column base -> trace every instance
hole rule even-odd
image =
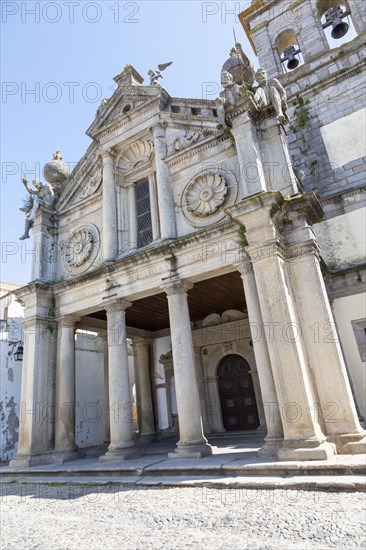
[[[134,445],[127,447],[119,447],[109,448],[105,455],[102,455],[99,459],[100,462],[117,461],[122,461],[127,460],[141,456],[140,451],[136,449]]]
[[[283,443],[283,438],[267,438],[266,436],[265,440],[264,445],[258,450],[257,455],[263,457],[277,457],[279,451]]]
[[[62,463],[73,461],[85,457],[87,451],[76,448],[71,450],[59,451],[55,450],[52,454],[53,459],[53,463],[60,464],[64,464]]]
[[[328,440],[335,444],[338,454],[366,454],[366,435],[364,431],[354,434],[345,434],[334,436],[328,436]]]
[[[47,453],[48,454],[36,455],[18,455],[13,459],[9,460],[9,468],[24,468],[36,466],[46,465],[54,463],[52,459],[52,455]]]
[[[335,445],[326,441],[322,442],[319,441],[315,442],[311,440],[285,440],[281,449],[279,449],[277,456],[279,460],[294,461],[321,460],[327,460],[337,453]]]
[[[156,432],[153,432],[149,433],[139,434],[138,437],[137,441],[140,443],[146,443],[150,442],[155,441],[157,436]]]
[[[168,458],[176,459],[183,458],[200,458],[212,455],[212,447],[208,443],[206,439],[202,439],[197,441],[178,442],[176,448],[172,453],[168,453]]]

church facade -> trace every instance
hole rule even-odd
[[[105,341],[101,367],[103,375],[98,406],[103,408],[104,430],[100,443],[108,442],[100,461],[132,459],[140,452],[138,442],[160,437],[176,437],[178,443],[172,457],[201,457],[211,454],[210,434],[262,430],[266,436],[260,454],[284,460],[326,460],[338,453],[366,453],[366,438],[358,418],[365,416],[365,313],[362,309],[365,275],[362,238],[365,162],[362,140],[365,57],[362,48],[366,22],[361,0],[342,7],[355,26],[356,38],[331,50],[321,20],[338,2],[265,2],[258,0],[239,17],[265,71],[256,71],[237,44],[222,70],[223,91],[217,100],[172,98],[158,82],[161,71],[151,71],[149,86],[130,64],[114,79],[119,86],[112,97],[103,101],[87,133],[93,141],[71,175],[58,152],[43,171],[50,187],[49,200],[36,198],[27,214],[26,234],[31,226],[36,250],[31,283],[15,292],[25,306],[25,334],[19,448],[12,465],[24,466],[75,459],[83,453],[75,441],[76,376],[75,331],[98,333]],[[134,355],[137,419],[134,423],[128,344],[131,340]],[[296,66],[290,72],[284,69],[283,55]],[[292,61],[300,49],[301,63]]]

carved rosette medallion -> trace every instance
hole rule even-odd
[[[67,264],[71,267],[79,267],[87,261],[91,255],[93,250],[94,242],[92,234],[88,230],[84,229],[79,229],[72,234],[69,238],[66,243],[65,250],[65,260]]]
[[[220,174],[208,173],[197,177],[187,186],[185,193],[185,203],[188,211],[195,216],[200,217],[210,216],[216,212],[224,203],[227,195],[228,190],[227,185],[224,179]]]

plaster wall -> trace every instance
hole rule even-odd
[[[341,118],[325,125],[320,129],[330,162],[334,163],[335,165],[342,166],[360,158],[364,156],[366,148],[366,108],[357,111],[347,116]]]
[[[366,253],[365,232],[364,230],[366,222],[366,208],[363,207],[324,221],[313,226],[318,241],[321,247],[321,254],[328,266],[332,269],[340,269],[363,263]]]
[[[359,348],[358,348],[353,327],[351,323],[354,320],[366,319],[366,294],[361,294],[334,299],[333,305],[335,318],[338,329],[341,342],[345,356],[352,386],[359,412],[365,418],[366,416],[366,364],[361,359]]]

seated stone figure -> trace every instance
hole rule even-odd
[[[245,86],[240,86],[234,82],[233,76],[227,71],[223,71],[221,75],[221,83],[224,89],[219,95],[219,97],[216,101],[218,109],[218,113],[220,122],[220,126],[225,127],[227,126],[225,114],[225,107],[236,104],[241,97],[243,97],[245,89]]]
[[[20,208],[21,211],[25,212],[26,217],[24,234],[20,238],[19,240],[24,240],[30,238],[29,233],[30,230],[33,225],[35,217],[39,207],[43,204],[52,205],[54,198],[54,192],[51,186],[47,184],[42,184],[41,180],[33,180],[33,182],[35,189],[29,188],[28,184],[28,180],[24,177],[23,182],[26,189],[31,196],[33,200],[28,207]]]
[[[256,79],[258,86],[256,89],[254,97],[259,107],[262,107],[271,104],[274,108],[277,114],[277,119],[279,123],[283,124],[290,121],[286,113],[287,109],[287,97],[286,92],[278,80],[274,78],[268,81],[267,71],[263,68],[260,68],[256,73]]]

